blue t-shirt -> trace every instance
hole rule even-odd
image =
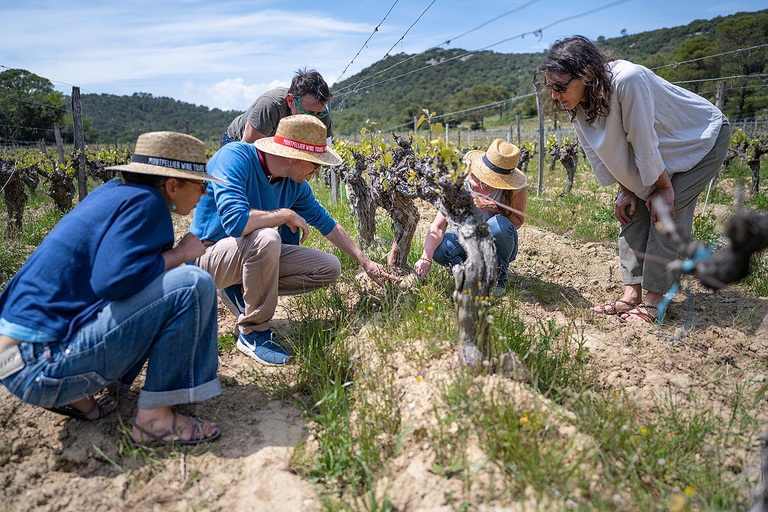
[[[328,212],[315,198],[308,182],[297,183],[287,178],[270,184],[262,168],[256,148],[253,144],[242,142],[233,142],[225,145],[211,158],[207,166],[207,171],[214,176],[224,179],[227,183],[210,182],[209,187],[209,194],[203,197],[196,207],[190,231],[201,239],[216,242],[226,237],[240,237],[248,220],[250,209],[270,211],[282,208],[289,208],[304,218],[307,224],[315,228],[324,236],[331,232],[336,224]]]
[[[114,179],[96,189],[57,224],[6,287],[0,297],[0,316],[9,322],[44,332],[61,341],[67,341],[86,323],[93,319],[108,302],[133,296],[164,272],[165,264],[161,253],[173,247],[174,238],[173,227],[165,200],[160,192],[152,187],[122,183],[119,179]]]

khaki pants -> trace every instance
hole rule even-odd
[[[245,312],[238,320],[238,327],[244,333],[267,330],[276,308],[279,295],[295,295],[314,290],[333,283],[341,274],[340,262],[335,256],[312,248],[283,244],[279,234],[274,228],[262,228],[238,238],[228,237],[208,247],[204,255],[195,260],[195,264],[211,274],[217,289],[237,284],[243,284]]]
[[[618,240],[623,282],[625,285],[642,284],[642,288],[650,292],[665,294],[673,283],[666,271],[666,264],[660,261],[669,262],[680,258],[682,248],[676,245],[669,237],[658,232],[651,224],[650,213],[643,200],[639,199],[631,224],[622,226]],[[722,126],[714,147],[698,164],[689,171],[673,174],[671,179],[675,194],[675,223],[679,232],[690,237],[697,198],[705,187],[717,173],[722,164],[729,146],[731,130],[726,120]],[[645,259],[635,253],[646,254],[656,257]]]

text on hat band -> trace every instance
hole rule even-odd
[[[506,169],[499,167],[494,164],[488,159],[486,155],[483,155],[482,160],[485,165],[490,169],[495,172],[499,174],[507,175],[513,172],[515,168],[511,169]]]
[[[156,166],[189,171],[202,172],[206,172],[206,164],[202,163],[196,163],[146,155],[134,154],[132,158],[132,162]]]
[[[281,136],[275,135],[273,139],[275,143],[283,146],[305,151],[316,153],[327,153],[327,145],[314,145],[290,139]]]

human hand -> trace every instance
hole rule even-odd
[[[196,235],[188,232],[180,241],[178,245],[172,250],[177,251],[183,256],[181,261],[190,261],[202,256],[205,252],[205,247]]]
[[[290,228],[293,233],[295,233],[297,229],[301,229],[301,236],[299,244],[303,243],[306,239],[308,235],[308,226],[305,220],[298,214],[292,210],[288,210],[292,214],[286,222],[286,225]]]
[[[484,213],[498,214],[499,210],[497,205],[494,201],[473,195],[473,199],[477,207]]]
[[[416,263],[414,267],[415,272],[422,280],[427,277],[430,271],[432,263],[432,260],[427,258],[424,254]]]
[[[400,278],[391,274],[387,273],[381,265],[370,260],[363,266],[367,276],[379,286],[383,287],[382,278],[387,279],[394,282],[399,282]]]
[[[637,196],[632,192],[623,188],[621,188],[614,202],[614,216],[623,226],[632,222],[631,214],[632,216],[635,212],[637,203]]]
[[[675,210],[674,206],[675,194],[673,187],[669,187],[665,188],[657,188],[655,192],[651,195],[646,203],[646,205],[651,214],[651,219],[653,224],[657,224],[659,217],[659,210],[655,206],[661,203],[662,207],[667,208],[671,218],[675,219]],[[657,197],[660,199],[660,203],[653,200]]]

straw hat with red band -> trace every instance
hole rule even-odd
[[[527,183],[525,175],[516,167],[520,157],[520,151],[518,147],[501,139],[496,139],[491,144],[486,152],[476,150],[468,151],[463,160],[470,166],[470,172],[485,184],[497,189],[508,190],[519,189],[525,187]]]
[[[279,156],[304,160],[328,166],[337,166],[342,163],[342,159],[335,151],[328,147],[326,142],[327,130],[325,124],[313,116],[300,114],[282,118],[279,123],[274,137],[269,137],[258,139],[254,143],[258,149],[264,152]]]
[[[171,177],[182,179],[202,181],[211,181],[225,183],[225,181],[206,173],[206,163],[205,146],[203,142],[193,136],[174,132],[163,131],[161,132],[152,132],[139,135],[131,162],[127,164],[108,167],[106,169]]]

